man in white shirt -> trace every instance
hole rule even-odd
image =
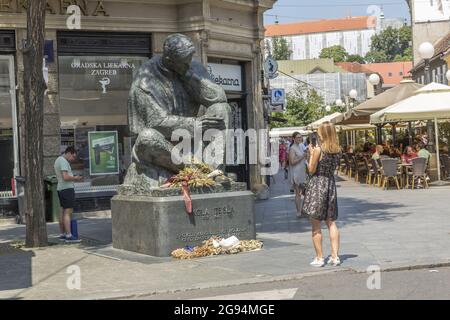
[[[58,181],[57,190],[61,208],[60,221],[59,220],[61,236],[60,234],[60,240],[68,242],[80,242],[80,240],[72,235],[71,230],[71,219],[74,207],[75,197],[74,182],[83,180],[81,176],[73,176],[72,170],[69,162],[72,162],[76,160],[76,151],[74,147],[70,146],[65,150],[64,154],[57,158],[54,164],[55,173]]]

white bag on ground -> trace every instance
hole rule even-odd
[[[231,236],[230,238],[224,239],[219,242],[220,246],[225,249],[230,249],[238,245],[240,242],[238,238],[234,236]]]

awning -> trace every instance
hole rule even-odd
[[[342,113],[336,112],[332,114],[324,117],[308,125],[307,128],[310,129],[316,130],[322,123],[326,122],[330,122],[334,124],[335,124],[343,120],[344,118],[344,114]]]
[[[383,109],[407,98],[415,94],[415,92],[424,86],[411,80],[402,80],[400,84],[395,87],[384,92],[370,99],[352,109],[352,116],[368,116]]]
[[[370,116],[370,123],[375,124],[390,122],[404,122],[420,120],[446,119],[450,119],[450,86],[448,86],[436,83],[432,83],[416,91],[415,95],[394,104]]]
[[[439,146],[438,119],[450,119],[450,86],[437,83],[432,83],[416,91],[415,95],[403,100],[376,113],[371,116],[371,123],[398,122],[403,122],[419,120],[434,120],[435,126],[435,135],[437,167],[439,182],[441,179]]]
[[[358,124],[340,125],[340,124],[336,126],[340,131],[349,131],[368,130],[372,130],[376,128],[376,127],[377,126],[366,123],[368,124]]]
[[[269,132],[269,136],[270,138],[277,137],[292,137],[292,136],[294,132],[298,132],[303,136],[305,136],[312,132],[311,131],[306,129],[306,127],[287,127],[283,128],[274,128]]]

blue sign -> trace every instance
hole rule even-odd
[[[281,105],[285,103],[285,90],[283,89],[272,89],[271,102],[272,105]]]

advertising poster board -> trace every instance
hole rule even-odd
[[[97,175],[111,175],[119,173],[119,164],[118,141],[118,135],[117,131],[97,131],[93,132],[89,132],[89,143],[90,175],[94,176]]]

